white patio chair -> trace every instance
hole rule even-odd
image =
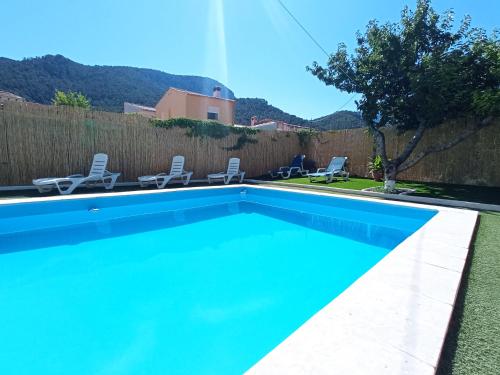
[[[175,179],[180,179],[184,185],[188,185],[192,176],[193,172],[189,172],[184,170],[184,166],[185,160],[184,156],[177,155],[173,157],[170,173],[162,173],[155,175],[144,176],[138,177],[139,182],[141,187],[145,187],[151,184],[156,184],[157,188],[160,189],[164,188],[169,182]]]
[[[342,176],[346,182],[349,178],[349,173],[345,169],[345,165],[348,158],[346,157],[332,157],[332,158],[327,168],[318,168],[316,172],[307,174],[307,175],[312,183],[314,179],[318,179],[322,177],[325,178],[326,183],[331,182],[335,176]]]
[[[240,158],[230,158],[228,164],[227,172],[222,172],[210,174],[208,176],[208,181],[210,185],[214,180],[223,180],[224,184],[228,184],[234,177],[239,178],[239,182],[242,183],[244,178],[245,172],[239,170],[240,162]]]
[[[88,177],[81,174],[70,175],[70,176],[59,178],[45,178],[35,179],[31,182],[36,186],[40,193],[50,192],[54,187],[58,189],[59,193],[63,195],[71,194],[78,186],[84,184],[88,187],[91,187],[100,182],[104,184],[105,189],[109,190],[113,188],[120,173],[112,173],[106,170],[108,159],[108,154],[99,153],[94,155],[92,164]]]

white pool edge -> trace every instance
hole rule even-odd
[[[382,202],[386,204],[435,209],[439,212],[421,228],[404,241],[342,293],[312,317],[250,369],[249,374],[435,374],[458,292],[471,241],[474,235],[478,214],[474,211],[402,202]],[[300,190],[296,193],[339,197],[382,203],[378,199],[340,195]]]
[[[473,236],[478,215],[476,211],[404,202],[384,201],[373,198],[265,186],[237,185],[183,188],[112,193],[80,194],[69,196],[11,199],[0,201],[0,205],[7,204],[149,194],[166,194],[178,191],[245,187],[257,189],[290,191],[302,194],[317,195],[376,202],[384,204],[433,209],[439,212],[420,229],[398,246],[341,294],[318,312],[249,370],[249,374],[388,374],[434,374],[437,366],[460,283],[471,240]]]

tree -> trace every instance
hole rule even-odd
[[[470,18],[466,17],[460,24],[458,28],[454,28],[453,11],[440,16],[431,8],[430,0],[419,0],[414,12],[407,7],[402,11],[400,23],[388,23],[381,25],[376,21],[370,21],[364,34],[357,32],[357,46],[354,55],[349,55],[345,44],[340,44],[336,52],[331,55],[325,68],[314,62],[308,70],[327,85],[331,85],[343,91],[362,94],[361,99],[356,103],[372,134],[377,152],[382,159],[387,189],[391,189],[398,173],[412,167],[429,154],[443,151],[456,145],[483,128],[494,124],[494,117],[500,113],[500,43],[496,31],[488,36],[484,30],[470,27]],[[443,143],[433,145],[415,154],[414,150],[428,129],[439,126],[448,121],[466,118],[469,125],[459,136],[450,137]],[[385,129],[394,129],[400,134],[413,131],[412,137],[399,155],[391,157],[386,153]]]
[[[82,93],[70,91],[66,92],[60,90],[56,90],[54,97],[52,101],[53,105],[59,106],[61,105],[77,107],[88,109],[91,107],[90,102]]]

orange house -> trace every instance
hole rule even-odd
[[[225,99],[220,97],[220,87],[214,87],[213,96],[208,96],[188,91],[172,88],[169,89],[155,106],[156,113],[156,117],[160,119],[166,119],[183,117],[186,118],[202,120],[215,120],[227,125],[234,125],[235,100]]]

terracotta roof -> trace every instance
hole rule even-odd
[[[127,104],[139,109],[143,110],[148,111],[156,112],[156,109],[154,107],[150,107],[137,104],[133,103],[126,102],[123,104]]]
[[[7,91],[0,90],[0,101],[25,101],[25,99],[23,97],[19,96]]]

